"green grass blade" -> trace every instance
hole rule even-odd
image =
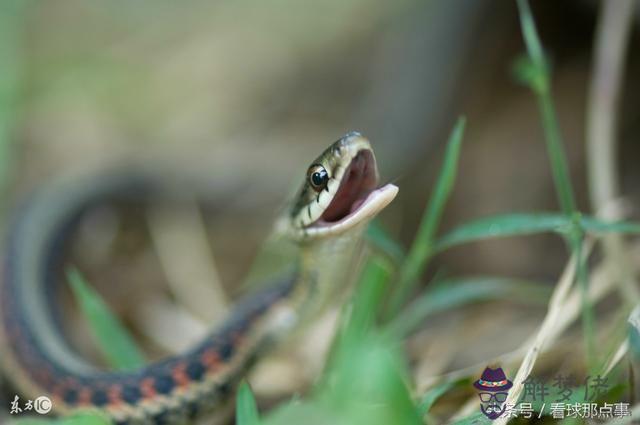
[[[571,220],[567,217],[561,214],[553,213],[537,213],[527,214],[524,213],[520,214],[514,214],[500,215],[483,218],[468,222],[458,227],[446,234],[437,241],[436,246],[438,252],[457,245],[492,238],[498,238],[527,235],[548,232],[565,232],[570,230]]]
[[[481,412],[477,412],[468,416],[453,423],[452,425],[489,425],[494,422],[487,417]]]
[[[556,232],[569,237],[574,230],[575,219],[562,214],[554,213],[519,213],[493,216],[482,218],[465,223],[446,234],[435,243],[435,251],[441,251],[454,246],[486,239],[518,236],[549,232]],[[640,224],[632,222],[606,222],[593,217],[578,215],[579,227],[592,234],[605,233],[617,233],[640,234]]]
[[[374,255],[369,258],[359,278],[353,298],[353,303],[343,311],[343,318],[346,319],[338,334],[334,340],[327,365],[331,366],[333,360],[362,343],[362,338],[375,328],[375,320],[387,290],[387,284],[393,269],[385,257]],[[322,379],[329,378],[330,374],[326,372]]]
[[[372,256],[368,261],[360,279],[354,299],[355,300],[349,320],[348,327],[351,331],[361,335],[366,331],[370,331],[375,322],[375,314],[380,311],[380,305],[384,298],[388,281],[392,271],[390,264],[384,258],[377,256]]]
[[[587,216],[581,216],[581,227],[587,232],[596,234],[599,233],[612,233],[635,234],[640,234],[640,223],[619,221],[613,222],[608,222],[600,220],[599,219]]]
[[[468,383],[470,381],[467,379],[458,380],[446,381],[436,386],[426,393],[422,398],[418,406],[418,414],[422,417],[427,414],[435,402],[443,395],[452,389],[464,383]]]
[[[90,287],[76,268],[69,268],[67,272],[67,277],[76,301],[80,307],[88,323],[102,353],[112,367],[123,370],[137,368],[145,364],[145,358],[125,328],[110,310],[99,294]]]
[[[527,82],[536,95],[541,116],[550,163],[559,203],[564,214],[572,218],[574,228],[569,234],[568,241],[573,254],[578,254],[577,271],[576,275],[583,293],[582,297],[583,329],[585,341],[585,354],[589,365],[593,368],[595,359],[594,313],[587,296],[588,286],[586,263],[579,254],[583,243],[584,231],[580,226],[579,214],[577,210],[566,158],[550,86],[550,72],[546,62],[533,17],[527,0],[517,0],[523,36],[529,56],[530,64],[535,70],[528,73],[521,73],[521,77],[528,75],[537,77]]]
[[[568,168],[550,87],[550,74],[530,8],[527,0],[517,0],[523,36],[529,56],[529,68],[525,73],[527,67],[524,62],[520,61],[520,77],[527,83],[537,96],[548,152],[550,158],[553,176],[561,209],[565,214],[570,215],[576,211],[574,196],[571,182],[569,176]]]
[[[433,252],[433,241],[447,201],[452,190],[457,172],[457,165],[466,121],[464,117],[459,117],[449,137],[443,165],[428,205],[423,217],[416,237],[413,242],[407,257],[400,271],[399,282],[391,300],[389,312],[391,318],[395,315],[411,294],[429,258]]]
[[[399,349],[399,344],[390,338],[382,337],[375,332],[368,332],[357,339],[356,343],[352,341],[339,347],[330,367],[330,378],[323,381],[322,396],[331,412],[341,412],[345,424],[420,424],[421,422],[409,390],[406,384],[408,373]]]
[[[629,350],[632,355],[632,359],[636,362],[640,361],[640,306],[636,306],[630,315],[628,321],[628,330],[629,346]]]
[[[238,390],[236,405],[236,425],[258,425],[260,421],[255,399],[251,390],[247,382],[243,380]]]
[[[499,277],[473,277],[467,278],[446,280],[438,284],[424,293],[420,297],[401,312],[387,327],[388,332],[397,337],[405,336],[420,326],[429,315],[476,302],[499,299],[519,300],[528,304],[535,302],[545,305],[550,294],[550,289],[540,284]]]

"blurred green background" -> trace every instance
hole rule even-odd
[[[528,88],[513,82],[512,61],[525,50],[515,3],[483,0],[419,1],[331,0],[322,2],[283,0],[271,1],[62,1],[55,2],[7,1],[0,5],[0,135],[5,211],[9,211],[16,200],[45,181],[74,169],[93,169],[136,159],[222,175],[232,181],[234,172],[242,182],[239,200],[228,211],[204,220],[222,281],[233,295],[269,229],[271,221],[302,176],[309,160],[348,130],[359,130],[373,141],[383,180],[399,184],[401,194],[381,219],[388,231],[405,246],[410,244],[441,163],[448,132],[461,112],[468,120],[455,189],[443,220],[443,230],[478,216],[507,212],[558,209],[536,104]],[[585,172],[585,107],[598,9],[598,2],[573,0],[560,2],[532,1],[532,8],[553,72],[553,90],[580,210],[589,212]],[[442,313],[409,342],[410,363],[417,375],[428,377],[474,364],[516,348],[535,330],[544,314],[539,305],[501,304],[487,317],[485,304]],[[114,219],[110,211],[89,222],[78,238],[73,257],[97,288],[112,287],[104,295],[126,320],[137,321],[126,302],[135,302],[164,280],[162,261],[145,240],[144,220],[133,211]],[[438,270],[443,274],[512,276],[552,286],[567,259],[562,239],[545,235],[468,244],[434,258],[425,281]],[[626,217],[638,218],[638,134],[640,127],[638,102],[639,40],[637,30],[631,36],[619,126],[623,209]],[[149,351],[159,356],[168,350],[151,344]]]

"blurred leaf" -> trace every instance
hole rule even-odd
[[[386,259],[373,254],[368,260],[357,283],[352,303],[343,311],[343,316],[346,320],[334,340],[327,363],[329,367],[334,363],[334,358],[362,343],[362,338],[374,329],[375,319],[385,295],[387,283],[391,273],[391,267]],[[324,373],[323,379],[329,378],[330,373]]]
[[[243,381],[239,388],[236,403],[236,425],[256,425],[260,424],[258,412],[253,394],[247,382]]]
[[[636,234],[640,234],[640,223],[619,221],[615,222],[606,222],[592,217],[582,216],[580,221],[582,226],[585,231],[595,233],[617,233]]]
[[[372,256],[367,262],[360,279],[354,297],[355,302],[349,320],[348,327],[360,334],[365,332],[371,330],[377,312],[384,297],[387,283],[391,274],[391,267],[387,261],[381,257],[377,256]]]
[[[573,231],[574,221],[571,217],[557,213],[522,213],[518,214],[499,215],[479,219],[468,222],[454,229],[439,239],[436,244],[436,250],[441,251],[456,245],[492,238],[518,236],[548,232],[556,232],[567,235]],[[605,233],[610,232],[635,234],[640,233],[640,224],[629,222],[607,222],[586,216],[579,216],[578,223],[585,231],[593,233]]]
[[[490,425],[493,421],[488,418],[481,412],[476,412],[460,420],[453,422],[452,425]]]
[[[372,244],[390,257],[396,262],[399,263],[405,258],[405,253],[401,245],[392,238],[391,238],[380,224],[378,220],[374,220],[368,227],[365,236]]]
[[[319,400],[313,399],[310,401],[301,402],[298,400],[281,405],[275,408],[263,422],[270,425],[286,425],[293,424],[316,425],[359,425],[353,422],[348,422],[341,417],[341,412],[334,412],[323,402]]]
[[[145,364],[144,357],[127,331],[117,318],[109,309],[97,292],[90,288],[77,269],[71,267],[67,272],[67,277],[76,301],[80,307],[84,316],[89,323],[91,329],[101,351],[112,367],[119,369],[131,369],[140,367]]]
[[[279,408],[267,417],[265,423],[273,425],[305,424],[312,425],[384,425],[395,424],[418,425],[422,423],[406,383],[408,374],[400,348],[400,344],[389,338],[380,336],[373,329],[368,332],[357,336],[347,344],[341,339],[341,345],[335,350],[337,355],[331,357],[329,366],[320,384],[308,401],[296,401]]]
[[[635,361],[640,361],[640,306],[636,306],[630,315],[628,321],[628,325],[629,349]]]
[[[421,417],[427,414],[435,402],[443,395],[452,389],[464,383],[466,384],[470,381],[467,379],[459,379],[455,380],[443,382],[433,388],[424,395],[418,407],[418,412]]]
[[[472,277],[470,278],[446,280],[438,284],[421,295],[398,315],[388,326],[387,331],[398,337],[407,335],[422,323],[429,315],[475,302],[497,299],[507,299],[511,300],[518,299],[525,303],[538,302],[542,305],[546,304],[550,293],[550,288],[542,286],[540,284],[499,277]]]
[[[452,190],[457,172],[457,165],[466,121],[465,117],[459,117],[449,137],[442,168],[430,199],[421,221],[419,229],[406,259],[401,267],[399,281],[391,299],[389,307],[389,317],[393,317],[410,296],[429,258],[433,252],[433,239],[438,227],[447,201]]]
[[[515,59],[512,68],[513,74],[517,81],[532,88],[536,92],[540,92],[544,90],[544,86],[546,82],[544,70],[534,64],[528,56],[524,55]]]
[[[54,419],[30,418],[20,419],[10,422],[14,425],[111,425],[112,422],[106,415],[94,412],[83,412],[61,419]]]
[[[357,344],[351,343],[336,351],[340,354],[334,357],[330,370],[330,379],[326,380],[320,395],[332,412],[340,412],[347,424],[421,424],[421,420],[416,411],[413,399],[405,383],[408,375],[398,344],[391,339],[370,332],[358,340]]]
[[[436,250],[441,251],[455,245],[491,238],[525,235],[547,232],[561,232],[568,231],[571,221],[565,215],[554,213],[538,213],[534,214],[512,214],[487,217],[468,222],[456,228],[439,239],[436,245]]]
[[[323,377],[310,401],[286,408],[286,420],[283,412],[278,414],[280,421],[268,423],[288,424],[293,423],[307,423],[333,425],[342,424],[356,425],[421,424],[420,419],[407,384],[409,374],[402,354],[401,345],[395,338],[382,334],[377,330],[375,319],[386,293],[391,267],[386,257],[372,256],[368,262],[361,276],[352,304],[344,310],[347,321],[334,346]],[[314,416],[300,422],[291,419],[304,417],[303,411]]]

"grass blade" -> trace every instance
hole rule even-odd
[[[425,416],[429,411],[435,402],[443,395],[452,389],[464,383],[468,383],[468,379],[461,379],[459,380],[446,381],[440,384],[433,388],[424,395],[421,400],[418,406],[418,412],[421,417]]]
[[[238,390],[236,405],[236,421],[237,425],[258,425],[260,421],[254,396],[247,382],[243,381]]]
[[[551,163],[553,177],[560,205],[563,212],[568,215],[572,215],[576,210],[574,197],[560,131],[550,90],[550,74],[529,5],[526,0],[517,0],[523,36],[529,56],[529,65],[533,68],[527,72],[519,73],[537,96],[549,156]]]
[[[492,216],[468,222],[456,228],[438,240],[436,246],[436,251],[441,251],[453,246],[485,239],[535,234],[545,232],[563,232],[569,230],[572,221],[567,217],[561,214],[553,213],[535,213],[533,214],[513,214]]]
[[[67,272],[67,277],[76,301],[80,307],[84,316],[88,321],[91,329],[101,351],[111,366],[118,369],[131,369],[139,367],[146,363],[143,355],[128,332],[102,299],[87,283],[77,269],[71,267]]]
[[[433,240],[446,204],[454,184],[457,171],[458,159],[466,121],[464,117],[460,117],[454,127],[449,138],[442,168],[428,205],[423,217],[416,237],[413,242],[407,257],[401,269],[397,288],[392,297],[389,312],[391,318],[395,315],[410,295],[427,262],[433,251]]]
[[[586,216],[582,216],[581,219],[581,225],[584,230],[591,233],[612,233],[635,234],[640,234],[640,223],[617,221],[613,222],[609,222]]]
[[[392,270],[388,261],[383,257],[375,255],[368,259],[358,281],[353,298],[353,303],[343,310],[344,323],[334,341],[328,360],[327,365],[331,366],[333,360],[362,343],[362,339],[375,328],[375,320],[386,292],[387,286]],[[330,374],[325,372],[323,379],[327,378]]]
[[[491,420],[481,412],[477,412],[468,416],[453,423],[453,425],[490,425],[493,421]]]
[[[479,219],[465,223],[446,234],[436,242],[435,251],[442,251],[454,246],[486,239],[527,235],[548,232],[556,232],[568,236],[574,231],[574,219],[565,215],[556,213],[523,213],[515,214],[498,215]],[[592,234],[605,233],[617,233],[636,234],[640,233],[640,224],[632,222],[608,222],[591,217],[579,215],[578,219],[579,227]]]
[[[390,264],[384,258],[377,256],[372,256],[369,260],[361,276],[354,299],[355,299],[352,312],[349,318],[348,328],[352,332],[361,335],[368,331],[373,327],[376,313],[380,310],[380,305],[383,300],[388,281],[392,271]],[[348,340],[352,338],[347,337]]]
[[[637,306],[632,312],[629,317],[628,322],[628,328],[629,350],[632,355],[634,361],[636,362],[640,360],[640,306]]]
[[[387,331],[397,337],[405,336],[418,327],[430,315],[475,302],[505,298],[512,300],[520,299],[528,303],[537,300],[542,304],[546,303],[550,291],[539,284],[498,277],[474,277],[472,278],[447,280],[440,283],[420,296],[416,301],[411,304],[388,325]]]

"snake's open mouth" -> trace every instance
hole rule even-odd
[[[334,228],[350,227],[375,214],[387,205],[395,196],[397,192],[397,187],[391,184],[378,188],[378,179],[375,159],[371,150],[360,150],[353,158],[344,172],[339,186],[331,201],[319,219],[312,224],[313,227],[329,227]]]
[[[280,221],[282,230],[291,231],[291,235],[302,240],[337,235],[364,224],[388,205],[394,199],[399,189],[390,183],[379,188],[377,166],[375,157],[369,141],[358,132],[350,132],[334,143],[312,162],[307,171],[305,183],[299,193],[297,200],[292,206],[287,221]]]
[[[359,151],[352,160],[345,171],[339,187],[331,202],[322,215],[321,220],[328,223],[339,221],[358,208],[365,201],[367,197],[376,187],[377,183],[377,179],[373,155],[371,151]]]

